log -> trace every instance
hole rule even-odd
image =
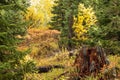
[[[60,68],[64,69],[65,67],[62,65],[49,65],[47,66],[42,66],[38,67],[38,73],[44,73],[48,72],[54,68]]]

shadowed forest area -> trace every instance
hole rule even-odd
[[[0,0],[0,80],[120,80],[120,0]]]

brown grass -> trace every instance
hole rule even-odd
[[[28,32],[28,34],[23,37],[22,38],[25,40],[20,44],[19,45],[18,50],[22,50],[20,51],[26,50],[30,48],[31,50],[31,55],[30,53],[31,57],[36,58],[38,58],[42,56],[49,56],[53,55],[54,52],[59,51],[59,46],[58,44],[60,32],[56,30],[50,30],[46,28],[32,28],[27,30]],[[21,38],[20,36],[17,37],[20,37]]]

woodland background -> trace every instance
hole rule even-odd
[[[29,0],[0,0],[0,80],[52,80],[58,76],[62,73],[69,70],[69,71],[74,72],[73,66],[72,66],[74,62],[75,56],[71,57],[69,57],[69,52],[73,50],[74,54],[78,54],[79,53],[79,49],[84,45],[93,46],[102,46],[105,50],[111,63],[109,68],[114,67],[116,66],[120,68],[120,59],[119,55],[120,51],[120,0]],[[65,67],[64,69],[54,69],[46,73],[39,74],[37,70],[36,71],[36,67],[42,66],[53,65],[59,65],[57,64],[66,66]],[[58,79],[59,80],[66,80],[70,77],[68,76],[63,76]],[[90,77],[86,77],[86,80],[98,80],[92,76],[88,76]]]

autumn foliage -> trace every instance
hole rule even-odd
[[[77,17],[74,17],[74,23],[73,27],[76,38],[77,39],[84,40],[85,39],[85,35],[89,29],[93,24],[94,26],[97,20],[94,12],[92,7],[88,7],[87,9],[84,5],[85,4],[79,4]]]

